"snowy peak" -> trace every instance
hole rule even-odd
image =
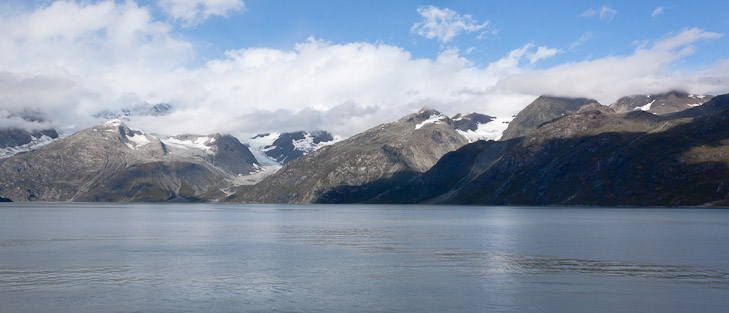
[[[125,125],[122,118],[107,121],[87,130],[81,131],[91,134],[93,138],[117,141],[123,144],[127,152],[142,158],[168,158],[193,162],[204,161],[235,175],[249,175],[259,170],[257,160],[246,146],[242,144],[235,137],[218,133],[205,135],[186,134],[164,137],[159,137],[148,134],[140,130],[131,129]]]
[[[410,122],[415,124],[414,126],[416,130],[422,128],[427,125],[432,124],[438,125],[440,124],[447,123],[451,120],[449,118],[440,112],[433,109],[424,108],[416,113],[406,116],[399,121],[404,122]]]
[[[161,116],[169,114],[171,112],[172,106],[165,103],[159,103],[153,104],[147,101],[134,105],[134,106],[113,111],[106,110],[92,114],[92,117],[101,118],[109,120],[114,119],[118,119],[123,117],[144,116]]]
[[[268,159],[275,163],[283,165],[299,157],[310,153],[324,146],[331,145],[339,140],[326,131],[298,131],[296,132],[259,134],[251,138],[248,143],[253,151],[259,155]]]
[[[12,156],[16,154],[28,152],[39,148],[59,138],[60,132],[54,128],[50,127],[51,123],[48,123],[42,113],[26,109],[19,112],[12,112],[5,110],[0,110],[0,158],[4,158]]]
[[[400,121],[410,122],[414,124],[414,129],[417,130],[433,127],[428,125],[446,125],[450,128],[454,129],[471,143],[480,140],[498,140],[508,126],[510,118],[498,118],[479,113],[457,114],[451,118],[435,110],[425,108],[404,118]]]
[[[162,141],[164,144],[178,148],[187,150],[192,149],[200,150],[208,154],[215,154],[214,145],[216,141],[220,136],[220,134],[208,135],[199,135],[183,134],[185,135],[180,135],[163,138]]]
[[[471,113],[466,115],[460,114],[455,115],[452,119],[457,132],[466,138],[470,142],[474,142],[480,140],[499,140],[511,121],[511,118],[499,118],[477,113]]]
[[[53,129],[38,131],[31,133],[27,131],[18,129],[12,129],[10,130],[0,130],[0,158],[6,158],[21,153],[32,151],[44,146],[56,140],[59,136],[57,131]]]
[[[624,97],[619,99],[614,103],[609,106],[619,113],[631,111],[644,111],[659,115],[665,115],[681,111],[702,105],[713,98],[712,96],[704,95],[697,95],[691,94],[681,91],[671,91],[659,94],[635,95]]]

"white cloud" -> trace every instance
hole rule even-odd
[[[664,12],[665,8],[666,7],[660,6],[659,6],[652,12],[651,17],[655,17],[662,14]]]
[[[214,15],[221,16],[227,16],[228,13],[232,12],[245,10],[245,3],[241,0],[158,0],[158,4],[166,14],[176,20],[180,21],[184,26],[189,27],[194,26]]]
[[[457,36],[464,32],[469,33],[481,30],[485,28],[489,25],[489,21],[486,21],[481,24],[470,15],[462,15],[455,11],[448,8],[440,8],[430,5],[417,8],[418,13],[423,17],[423,20],[414,24],[411,28],[412,32],[429,39],[437,38],[441,42],[445,43],[450,41]],[[486,32],[482,32],[478,37],[480,39],[486,36]]]
[[[46,129],[56,127],[57,125],[49,121],[41,120],[27,120],[23,118],[15,112],[11,112],[4,109],[0,109],[0,130],[7,129],[25,129],[30,131],[34,131]]]
[[[529,60],[531,64],[533,64],[539,61],[553,56],[561,52],[561,50],[552,48],[549,48],[545,46],[540,46],[542,47],[538,47],[537,51],[529,55]]]
[[[158,73],[172,72],[192,56],[192,44],[171,37],[169,25],[154,21],[147,10],[130,1],[122,4],[109,1],[94,3],[80,3],[73,1],[57,1],[34,11],[0,15],[0,72],[0,98],[7,109],[41,106],[51,117],[67,119],[76,115],[75,123],[84,123],[77,118],[88,115],[88,110],[99,110],[153,94]]]
[[[606,20],[610,21],[618,14],[617,10],[610,8],[607,4],[600,7],[602,8],[596,9],[592,8],[587,10],[580,14],[581,17],[585,17],[590,18],[597,16],[602,20]]]
[[[592,38],[594,35],[591,31],[587,31],[582,35],[576,41],[571,44],[569,49],[573,49],[584,43]]]
[[[500,59],[484,66],[470,62],[459,49],[446,49],[434,58],[415,58],[407,51],[397,46],[359,42],[337,44],[312,38],[289,49],[249,48],[227,51],[225,56],[198,66],[189,66],[193,45],[175,37],[169,24],[153,20],[148,10],[132,2],[120,3],[110,1],[95,3],[60,1],[29,12],[0,13],[0,74],[0,103],[7,112],[29,108],[47,113],[51,120],[82,128],[97,122],[88,115],[106,109],[114,110],[144,101],[170,103],[175,110],[168,116],[135,118],[129,122],[139,128],[162,134],[223,132],[241,135],[275,131],[324,129],[343,136],[351,135],[381,123],[390,122],[427,105],[449,114],[474,111],[499,116],[512,116],[540,94],[595,97],[604,102],[631,93],[655,92],[678,88],[697,93],[729,92],[729,60],[722,61],[714,69],[698,72],[674,71],[672,64],[691,54],[698,40],[716,39],[721,35],[694,28],[685,30],[639,47],[632,54],[567,64],[536,70],[534,63],[557,54],[560,50],[530,43],[512,50]]]
[[[716,39],[722,35],[696,28],[689,28],[638,48],[629,56],[610,56],[594,60],[565,64],[542,70],[526,72],[506,77],[499,82],[499,88],[517,93],[590,97],[595,98],[605,104],[609,104],[622,95],[663,92],[670,89],[681,89],[696,93],[724,93],[729,91],[729,72],[725,72],[729,62],[725,60],[710,70],[693,72],[674,71],[671,65],[694,52],[695,48],[693,44],[701,40]]]

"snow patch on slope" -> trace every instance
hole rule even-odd
[[[281,137],[282,133],[276,132],[267,134],[260,134],[250,138],[245,144],[247,145],[254,156],[262,165],[282,165],[279,162],[266,153],[278,148],[273,143]],[[291,143],[294,147],[294,150],[300,151],[305,155],[325,146],[331,145],[342,140],[342,138],[338,136],[333,136],[333,140],[324,142],[315,143],[315,136],[310,132],[304,132],[304,139],[292,140]]]
[[[304,152],[304,154],[310,153],[322,147],[330,145],[342,140],[338,136],[334,136],[334,140],[330,141],[314,143],[314,137],[308,132],[304,134],[304,138],[300,140],[296,140],[292,141],[295,149]]]
[[[249,147],[249,149],[256,159],[264,168],[268,166],[280,166],[280,164],[266,154],[265,152],[272,150],[276,148],[276,146],[273,146],[274,141],[280,137],[281,133],[275,132],[270,134],[257,135],[251,138],[249,138],[245,144]]]
[[[415,128],[416,130],[419,129],[428,124],[439,124],[442,120],[446,119],[446,116],[439,114],[434,114],[429,117],[429,118],[422,122],[416,125]]]
[[[131,144],[126,144],[131,147],[129,148],[136,149],[143,146],[148,144],[151,142],[147,136],[143,134],[136,134],[132,133],[132,136],[127,136],[127,139],[131,141]]]
[[[457,130],[457,132],[466,138],[470,143],[480,140],[499,140],[508,126],[508,123],[514,118],[502,118],[496,117],[491,121],[487,123],[478,125],[476,130]]]
[[[649,103],[648,103],[645,105],[633,108],[635,109],[633,110],[649,111],[652,105],[655,101],[655,98],[654,100]]]
[[[31,136],[31,141],[25,144],[17,146],[12,147],[0,148],[0,158],[4,158],[13,156],[20,153],[29,152],[40,148],[53,142],[55,139],[45,135],[40,136],[42,137],[37,137]]]
[[[169,137],[161,140],[164,144],[185,149],[196,149],[201,150],[209,154],[213,154],[212,147],[211,145],[215,142],[215,138],[207,136],[201,136],[190,139],[183,140],[173,137]]]

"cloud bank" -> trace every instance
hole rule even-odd
[[[425,106],[435,108],[449,115],[474,111],[497,116],[511,116],[541,94],[592,97],[607,104],[624,95],[659,91],[675,88],[695,93],[729,93],[729,61],[722,60],[710,70],[690,72],[675,71],[673,64],[692,54],[700,40],[716,40],[722,35],[696,28],[684,29],[638,47],[632,53],[537,69],[541,61],[562,53],[563,49],[530,43],[517,47],[491,64],[477,65],[458,49],[445,49],[435,58],[416,58],[403,48],[387,44],[362,42],[334,43],[312,37],[288,49],[275,49],[258,47],[230,50],[223,56],[200,65],[189,66],[195,55],[193,44],[175,36],[172,24],[154,19],[147,8],[134,3],[58,1],[37,10],[0,15],[0,72],[0,102],[4,110],[10,112],[29,108],[46,113],[49,119],[75,129],[86,127],[98,122],[89,115],[104,110],[115,111],[144,101],[170,103],[174,111],[165,117],[137,117],[128,122],[133,126],[160,134],[224,132],[244,136],[262,132],[324,129],[341,136],[349,136],[381,123],[390,122]],[[433,38],[451,40],[459,32],[435,31]]]

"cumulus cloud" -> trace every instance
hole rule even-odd
[[[625,56],[610,56],[594,60],[565,64],[542,70],[528,72],[506,77],[499,82],[499,87],[516,93],[539,94],[548,94],[568,96],[593,97],[605,104],[609,104],[621,96],[634,94],[662,92],[671,89],[681,89],[696,93],[717,93],[726,92],[729,85],[729,75],[726,71],[727,61],[718,64],[710,70],[694,72],[674,71],[670,65],[695,52],[694,44],[699,41],[721,38],[721,34],[710,32],[697,28],[689,28],[661,39],[641,45],[632,54]]]
[[[0,97],[4,108],[16,110],[26,107],[42,107],[51,118],[69,118],[73,115],[86,117],[89,112],[115,107],[143,95],[152,97],[156,89],[157,75],[174,71],[180,65],[188,61],[193,54],[191,44],[174,38],[169,25],[154,21],[150,13],[133,2],[117,3],[110,1],[95,3],[80,3],[73,1],[58,1],[30,12],[5,13],[0,15],[0,70]],[[73,120],[83,124],[87,124],[77,118]]]
[[[606,20],[610,21],[618,14],[617,10],[610,8],[607,4],[602,6],[602,7],[598,9],[592,8],[587,10],[580,14],[581,17],[591,18],[597,16],[598,16],[600,20]]]
[[[191,27],[196,25],[214,15],[221,16],[225,16],[231,12],[240,11],[245,10],[245,3],[241,0],[159,0],[158,4],[168,16],[179,21],[186,27]]]
[[[484,29],[489,25],[489,21],[486,21],[481,24],[470,15],[466,14],[462,15],[455,11],[448,8],[440,8],[430,5],[417,8],[418,13],[422,16],[423,20],[414,24],[411,28],[412,32],[429,39],[437,38],[441,42],[445,43],[450,41],[457,36],[464,32],[469,33],[478,31]],[[479,39],[484,37],[487,32],[483,32],[479,35]]]

